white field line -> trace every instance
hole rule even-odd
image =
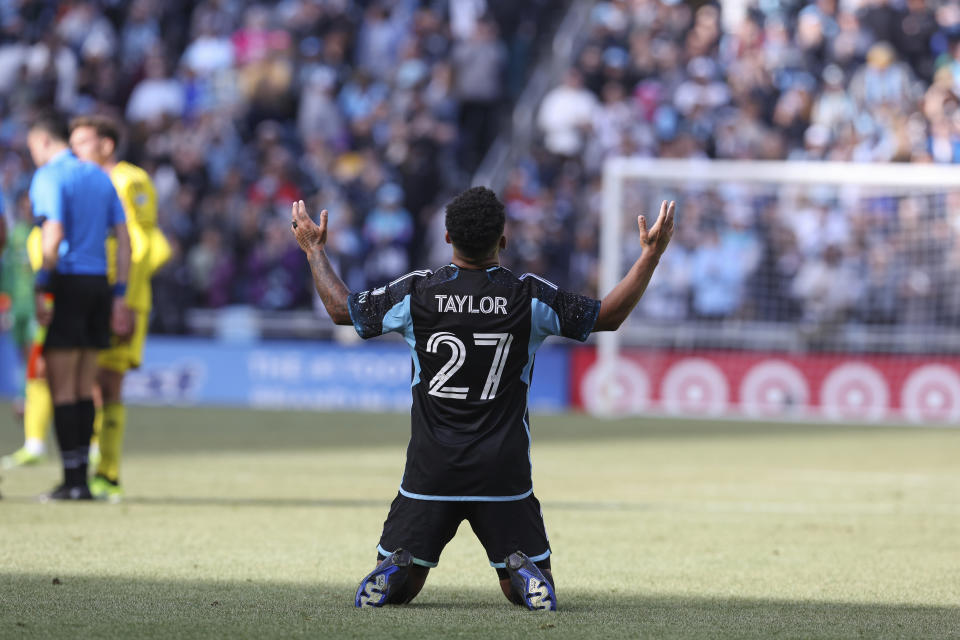
[[[821,484],[836,484],[843,485],[856,484],[861,485],[892,484],[914,486],[927,486],[937,484],[956,484],[960,496],[960,472],[951,472],[947,471],[935,473],[864,471],[853,471],[814,469],[800,469],[776,474],[788,478],[792,477]]]
[[[816,484],[861,485],[892,484],[913,486],[946,485],[955,484],[960,497],[960,471],[941,470],[936,472],[897,471],[865,471],[811,468],[807,469],[781,469],[765,467],[751,468],[735,468],[722,465],[712,466],[708,469],[717,473],[715,480],[704,480],[705,467],[696,465],[672,465],[659,465],[648,469],[652,475],[664,474],[672,477],[679,476],[694,476],[689,480],[700,479],[702,484],[754,483],[761,479],[811,482]]]
[[[551,510],[618,511],[636,511],[690,513],[820,515],[856,516],[860,515],[960,516],[960,503],[921,503],[880,501],[860,502],[835,502],[710,500],[706,501],[631,502],[608,501],[604,502],[544,501],[545,508]]]

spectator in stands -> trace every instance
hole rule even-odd
[[[862,292],[856,304],[856,310],[859,321],[869,324],[892,324],[897,321],[900,303],[898,292],[902,275],[901,271],[895,263],[889,247],[882,245],[876,245],[869,250],[867,261],[860,274],[863,284]]]
[[[792,293],[799,302],[803,310],[802,325],[803,333],[813,345],[819,344],[835,335],[837,326],[844,321],[858,295],[859,284],[855,276],[843,261],[843,249],[837,245],[831,244],[826,246],[821,255],[805,262],[797,274],[792,284]]]
[[[824,69],[822,75],[823,84],[821,93],[814,103],[811,119],[812,124],[824,127],[829,130],[832,136],[839,137],[844,129],[854,123],[856,118],[856,106],[850,95],[846,90],[844,71],[838,66],[832,63]]]
[[[129,69],[137,69],[150,51],[161,45],[159,24],[150,6],[152,0],[133,0],[131,4],[120,34],[120,43],[119,50],[123,65]]]
[[[252,251],[246,267],[245,283],[248,288],[245,297],[260,309],[275,310],[284,310],[291,309],[308,299],[305,283],[309,280],[303,270],[303,261],[295,251],[299,250],[295,243],[291,243],[291,235],[287,224],[278,218],[266,224],[266,232]]]
[[[938,274],[938,289],[937,298],[941,304],[939,311],[939,320],[943,325],[956,327],[960,325],[960,289],[957,285],[960,280],[960,230],[953,232],[952,244]],[[955,218],[960,218],[960,214],[954,213]]]
[[[560,158],[573,158],[583,151],[585,142],[585,134],[589,131],[599,105],[596,97],[584,87],[582,74],[575,68],[566,73],[563,83],[549,92],[545,97],[539,111],[538,124],[544,134],[544,146],[549,153]]]
[[[317,140],[334,147],[345,147],[347,133],[341,113],[337,105],[334,93],[335,85],[335,77],[329,69],[318,68],[313,70],[302,86],[297,117],[297,127],[299,135],[307,143]]]
[[[368,240],[395,226],[407,240],[390,241],[384,273],[422,266],[443,234],[430,233],[443,192],[460,186],[500,128],[495,106],[510,99],[503,76],[506,44],[515,47],[565,3],[433,2],[260,2],[233,0],[107,3],[80,0],[54,10],[53,3],[15,3],[2,9],[0,56],[0,180],[5,193],[16,193],[30,178],[19,133],[27,116],[40,105],[55,104],[68,112],[125,112],[132,123],[127,155],[154,175],[163,227],[178,240],[164,297],[154,306],[167,327],[183,328],[182,291],[196,291],[192,304],[266,303],[233,281],[271,261],[253,255],[257,237],[268,235],[276,203],[292,195],[323,198],[345,213],[338,254],[359,290],[378,265],[361,263]],[[960,4],[913,1],[750,3],[738,25],[711,4],[696,6],[670,0],[596,2],[583,29],[585,41],[571,68],[538,106],[536,146],[516,162],[505,196],[513,236],[532,257],[523,267],[552,273],[595,294],[601,167],[610,155],[956,163],[960,155]],[[771,205],[741,194],[732,208],[745,222],[690,235],[687,266],[691,310],[698,315],[790,320],[804,299],[779,300],[782,312],[756,304],[759,287],[786,292],[805,263],[823,261],[817,228],[878,291],[869,304],[858,299],[856,317],[863,318],[862,303],[884,318],[882,287],[899,277],[896,296],[919,308],[941,294],[946,248],[940,266],[907,264],[899,206],[840,202],[813,192],[771,222]],[[735,240],[745,240],[753,267],[730,274],[734,301],[713,301],[703,282],[720,280],[723,255]],[[680,314],[680,275],[662,305],[648,313],[665,316]],[[400,186],[401,202],[384,209],[376,196],[388,183]],[[704,200],[702,220],[726,211],[723,204],[692,192],[685,197]],[[858,215],[883,219],[863,241]],[[896,321],[932,321],[912,312],[897,314]],[[683,221],[677,239],[702,223]],[[934,321],[952,317],[941,308]],[[757,271],[776,270],[764,280]],[[519,250],[504,257],[519,261]]]
[[[938,30],[938,26],[933,9],[928,4],[927,0],[906,0],[906,11],[900,13],[895,33],[894,46],[914,72],[924,81],[928,82],[932,80],[934,71],[934,53],[931,45],[934,37]]]
[[[733,316],[741,305],[746,276],[744,266],[738,263],[737,258],[721,242],[720,232],[714,225],[702,232],[704,239],[693,252],[691,269],[693,310],[697,317],[704,320],[720,320]]]
[[[896,235],[892,241],[897,253],[897,259],[903,271],[899,292],[900,320],[905,323],[917,325],[928,325],[934,321],[936,310],[937,278],[946,260],[946,255],[952,242],[943,222],[933,218],[929,199],[919,196],[900,198],[897,209]]]
[[[228,248],[224,247],[222,233],[217,229],[213,227],[204,230],[201,235],[201,241],[192,248],[187,256],[187,265],[189,269],[190,281],[197,302],[204,306],[217,307],[224,306],[229,300],[229,282],[235,270],[228,252]]]
[[[230,70],[235,62],[234,46],[218,23],[215,14],[197,11],[193,39],[184,51],[180,61],[182,66],[198,76],[207,77]]]
[[[957,125],[954,118],[939,117],[931,121],[928,147],[931,159],[935,162],[942,163],[955,163],[960,162],[960,129]]]
[[[127,120],[134,124],[143,123],[157,128],[164,118],[177,119],[183,115],[186,104],[186,97],[182,82],[170,75],[167,70],[167,63],[162,53],[154,52],[148,55],[144,65],[145,77],[134,88],[127,106],[126,113]]]
[[[452,51],[452,62],[455,81],[455,94],[459,101],[460,112],[458,122],[461,133],[460,167],[470,173],[476,168],[484,151],[496,135],[498,127],[498,116],[502,93],[506,52],[503,44],[498,41],[495,24],[488,20],[479,20],[470,37],[456,44]]]
[[[798,317],[800,306],[791,293],[791,286],[804,260],[797,245],[795,233],[777,217],[775,209],[766,212],[762,230],[764,234],[763,253],[751,283],[752,293],[751,298],[756,319],[763,321],[780,322],[794,321]]]
[[[847,245],[850,239],[850,225],[848,219],[836,205],[835,194],[830,188],[821,187],[814,190],[801,200],[797,208],[784,209],[781,214],[785,223],[791,224],[800,253],[806,258],[819,256],[825,245],[841,247]]]
[[[357,43],[356,61],[360,67],[369,71],[374,78],[383,81],[389,81],[389,74],[398,55],[402,39],[404,35],[403,8],[391,8],[385,3],[373,2],[366,10]]]
[[[893,47],[886,42],[881,42],[873,45],[867,53],[866,64],[857,71],[851,79],[849,90],[853,99],[863,113],[877,113],[881,118],[887,110],[900,114],[910,107],[915,97],[912,84],[912,74],[906,65],[898,61]]]
[[[410,263],[409,246],[413,238],[414,224],[412,216],[402,205],[404,195],[402,189],[394,183],[386,183],[378,189],[376,205],[368,214],[364,223],[363,236],[366,243],[367,260],[365,269],[368,281],[384,280],[388,273],[403,273],[409,270]]]
[[[901,20],[901,12],[891,4],[890,0],[864,0],[859,11],[861,23],[874,40],[885,42],[894,42],[897,36]]]

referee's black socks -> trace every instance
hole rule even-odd
[[[88,398],[69,404],[54,405],[54,425],[63,463],[65,484],[69,486],[78,486],[85,485],[87,481],[90,439],[92,438],[95,409],[92,399]]]

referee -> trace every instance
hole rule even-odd
[[[63,462],[64,482],[44,497],[51,500],[91,500],[87,479],[89,446],[95,415],[93,396],[98,351],[109,347],[111,327],[118,335],[129,335],[132,322],[124,298],[130,261],[130,244],[123,208],[109,176],[94,164],[80,161],[69,150],[66,124],[54,115],[43,115],[33,122],[27,134],[27,145],[37,169],[30,187],[30,197],[36,222],[42,229],[42,266],[36,275],[37,322],[47,329],[44,347],[48,381],[54,406],[54,426]],[[117,238],[117,283],[112,290],[107,281],[106,240],[111,231]]]

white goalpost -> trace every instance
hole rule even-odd
[[[620,331],[598,334],[595,362],[587,362],[574,395],[589,412],[610,415],[649,413],[691,416],[739,416],[767,419],[960,424],[960,167],[940,165],[769,161],[668,160],[616,157],[604,163],[600,235],[599,294],[609,292],[638,254],[636,215],[644,212],[650,225],[662,199],[678,200],[677,231],[638,309]]]

